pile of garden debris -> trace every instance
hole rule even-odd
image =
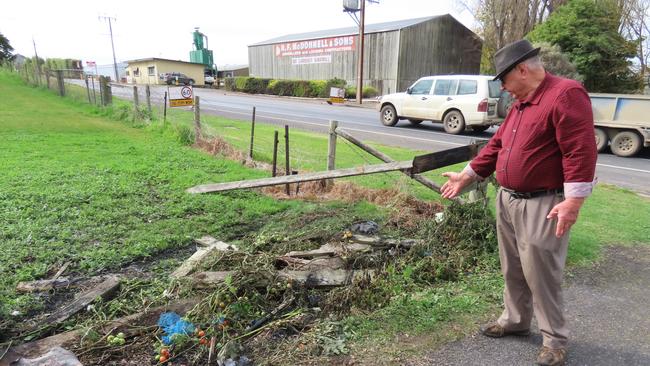
[[[327,293],[336,288],[351,287],[370,282],[379,269],[381,258],[402,254],[417,244],[416,240],[389,239],[374,235],[379,230],[375,222],[358,223],[340,235],[339,239],[311,250],[290,251],[281,255],[274,256],[267,253],[247,253],[232,245],[207,236],[195,240],[197,250],[171,274],[171,286],[164,292],[170,301],[168,305],[154,308],[85,329],[72,330],[4,350],[0,365],[35,365],[65,356],[66,365],[77,365],[79,359],[87,363],[103,362],[118,354],[128,355],[134,346],[156,350],[155,354],[146,356],[146,363],[159,362],[203,363],[225,365],[246,364],[256,356],[244,354],[246,341],[253,338],[291,336],[314,327],[322,317],[324,309],[330,312],[341,306],[327,300]],[[61,277],[64,268],[51,279],[20,283],[17,287],[18,291],[36,293],[77,287],[80,291],[75,298],[45,317],[27,325],[21,334],[44,334],[62,324],[77,313],[91,310],[95,301],[109,302],[120,290],[121,276],[107,275],[86,280]],[[186,319],[192,320],[192,327],[155,346],[145,340],[159,337],[162,331],[155,323],[161,314],[180,314]],[[145,362],[144,358],[128,357],[134,362]],[[64,347],[74,351],[78,359]],[[304,340],[300,347],[307,346]]]

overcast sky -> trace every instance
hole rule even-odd
[[[101,65],[112,63],[111,45],[107,21],[98,19],[100,15],[114,17],[113,31],[117,62],[141,58],[156,57],[189,61],[189,53],[193,48],[192,32],[196,26],[206,35],[217,65],[248,64],[248,45],[289,34],[356,26],[353,20],[342,9],[343,0],[238,0],[146,1],[130,0],[92,1],[63,0],[53,1],[16,0],[4,2],[0,14],[0,32],[6,36],[17,53],[30,57],[34,55],[33,38],[40,58],[69,58],[94,61]],[[379,0],[378,3],[366,3],[366,24],[370,24],[450,13],[471,30],[474,26],[474,16],[455,0]]]

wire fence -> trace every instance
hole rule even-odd
[[[63,97],[68,98],[80,103],[88,104],[118,119],[140,124],[159,123],[174,130],[179,135],[182,142],[191,144],[196,141],[193,131],[195,123],[194,107],[170,108],[168,89],[141,85],[111,83],[109,78],[99,77],[76,70],[45,70],[41,72],[27,68],[12,70],[22,77],[25,82],[36,87],[46,88]],[[247,158],[252,150],[252,160],[269,164],[273,161],[274,141],[274,130],[278,131],[279,138],[276,158],[278,174],[283,175],[286,169],[285,159],[286,151],[284,136],[285,132],[282,126],[260,124],[256,127],[253,146],[250,141],[253,113],[252,108],[250,117],[236,120],[213,116],[206,113],[200,113],[200,134],[204,140],[223,139]],[[327,139],[323,137],[314,137],[311,133],[289,128],[289,170],[293,172],[319,171],[327,170]],[[345,178],[352,181],[378,188],[394,188],[411,193],[420,187],[398,172],[390,172],[369,176]],[[380,163],[378,159],[372,157],[344,139],[338,138],[336,168],[343,168]]]

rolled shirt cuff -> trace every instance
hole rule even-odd
[[[564,196],[568,198],[584,198],[589,196],[592,192],[594,187],[597,183],[597,178],[593,178],[595,179],[591,182],[572,182],[563,184],[564,188]]]
[[[463,170],[462,173],[465,173],[476,181],[479,180],[483,180],[483,178],[476,173],[471,167],[469,162]]]

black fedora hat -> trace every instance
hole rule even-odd
[[[500,79],[518,64],[530,58],[538,55],[540,48],[534,48],[530,42],[526,40],[519,40],[503,47],[495,53],[494,57],[497,74],[493,80]]]

